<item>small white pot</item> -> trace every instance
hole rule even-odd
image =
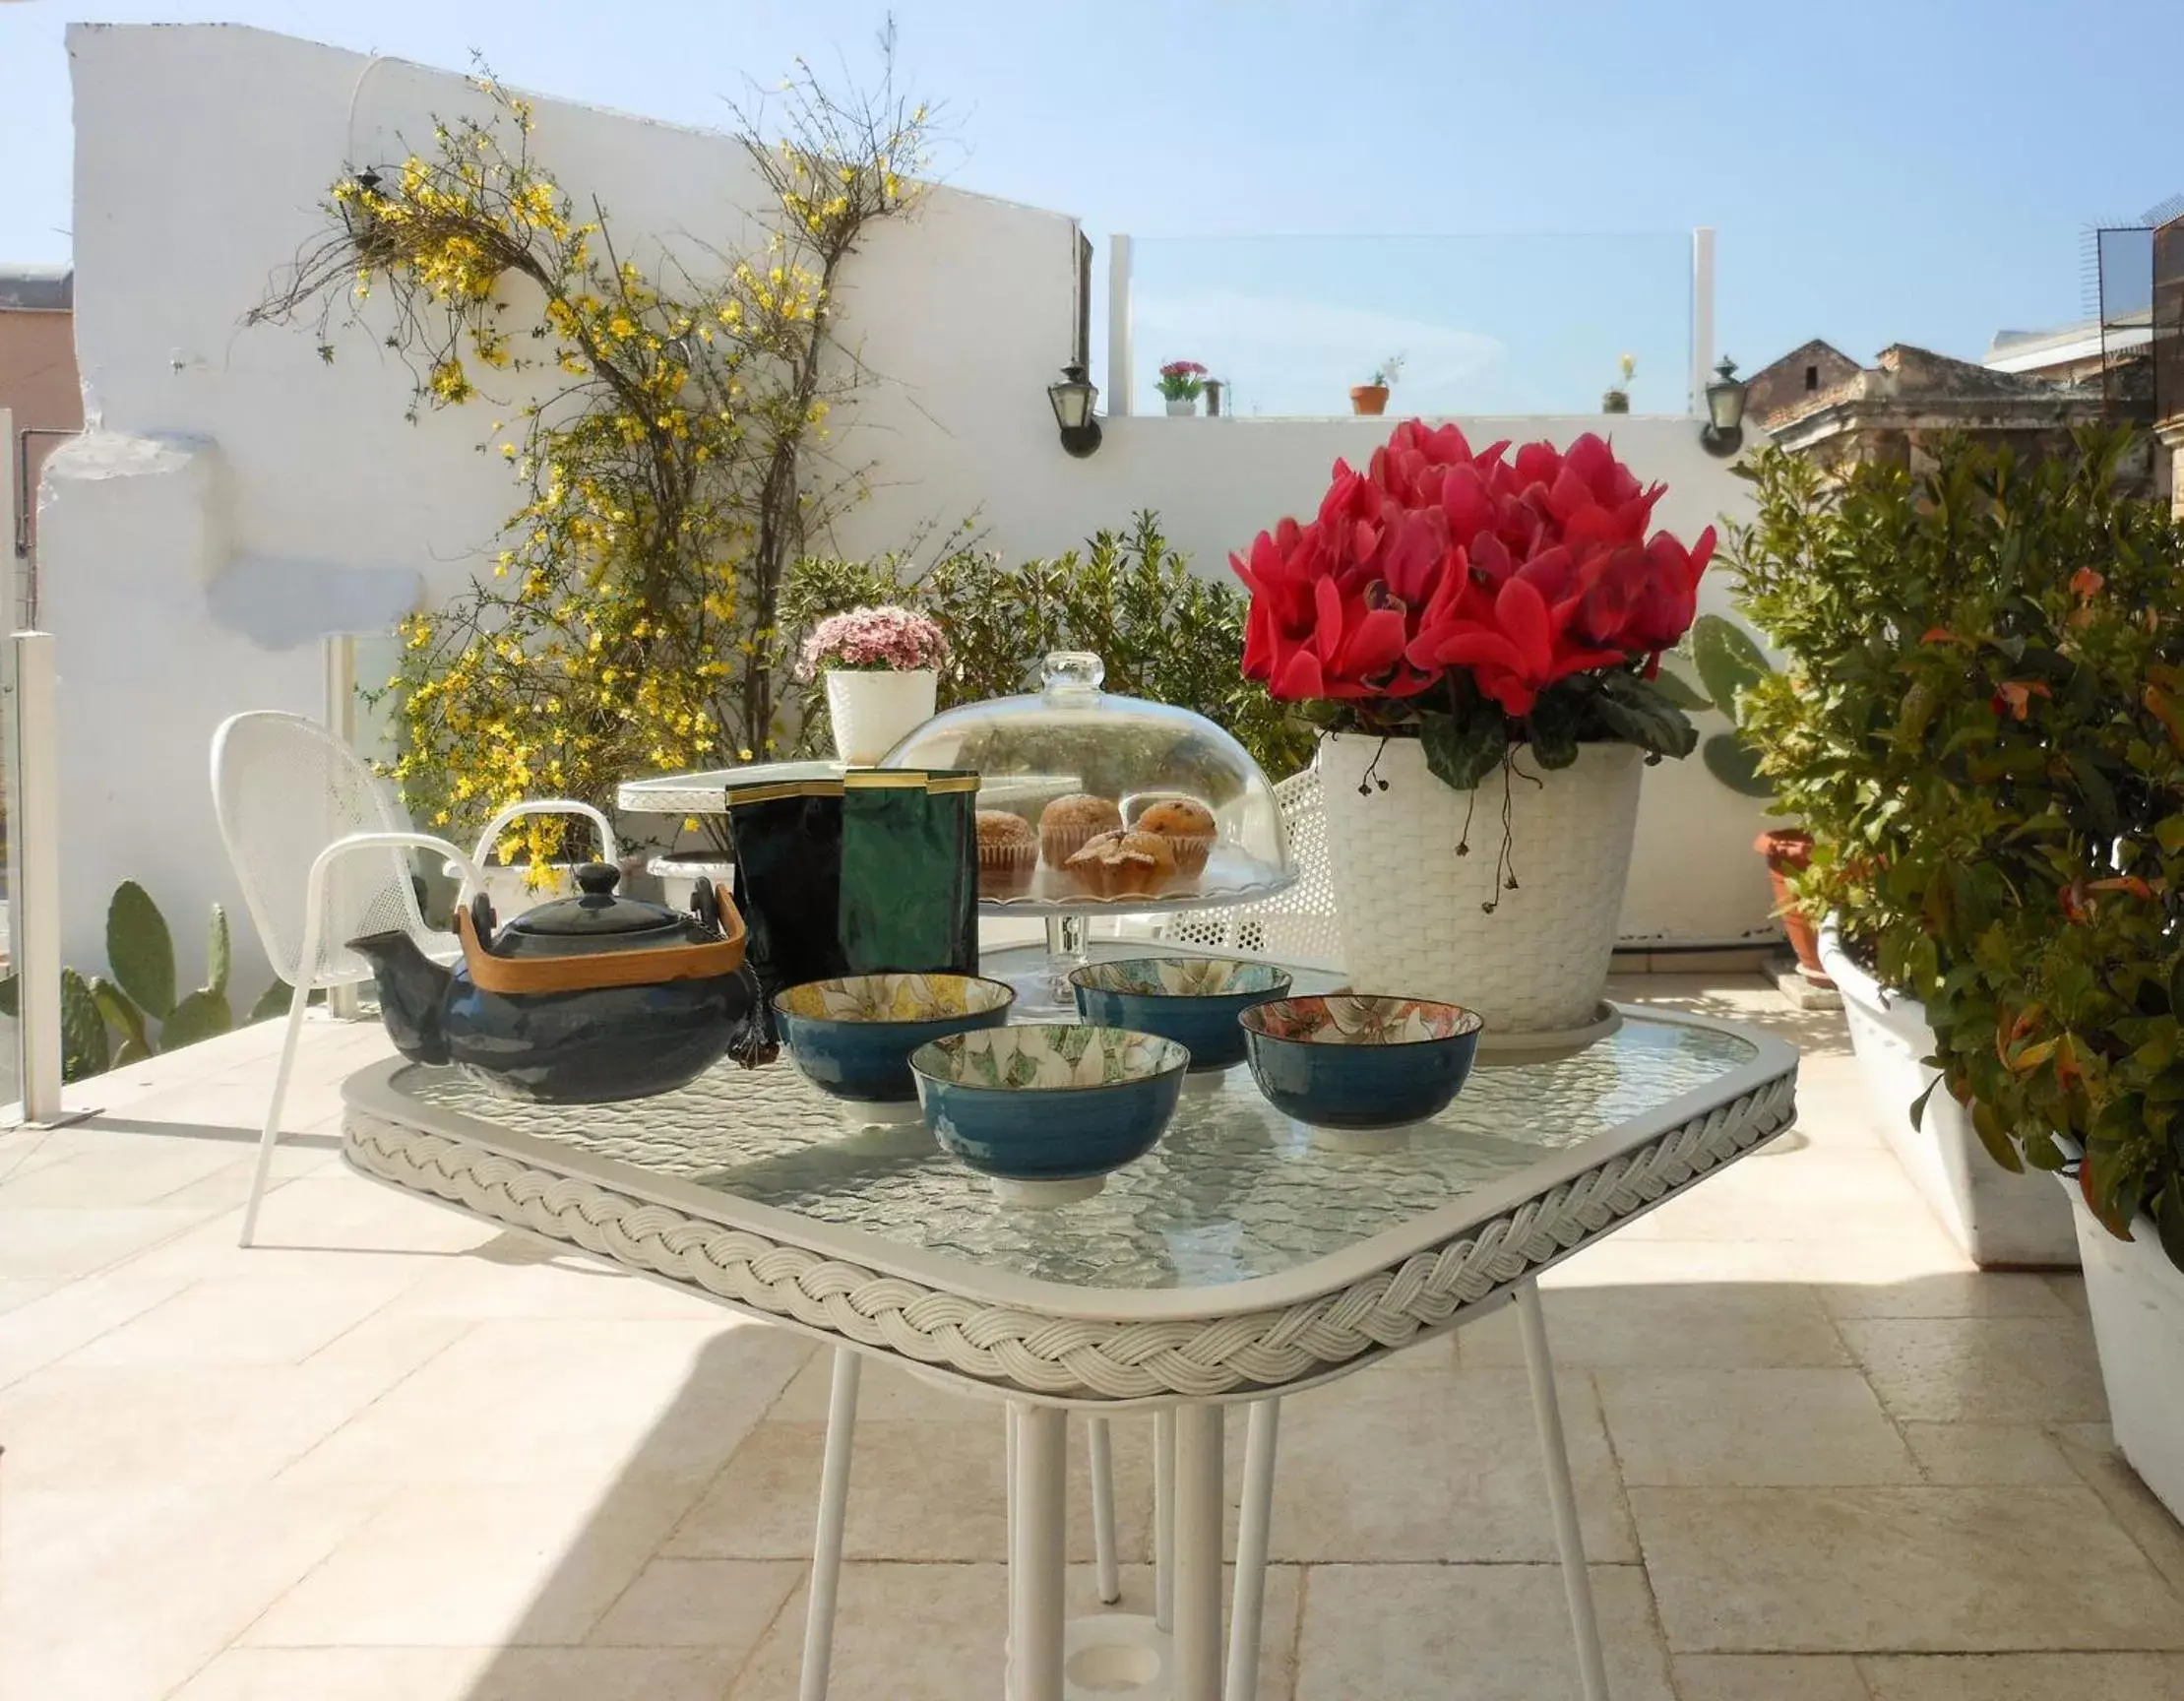
[[[830,716],[838,758],[848,764],[862,766],[874,764],[916,725],[934,717],[938,676],[931,668],[904,671],[826,669],[825,675]]]
[[[1193,416],[1197,410],[1196,399],[1190,398],[1170,398],[1165,401],[1166,413],[1170,416]]]
[[[2184,1276],[2162,1251],[2154,1225],[2143,1215],[2132,1224],[2133,1240],[2124,1242],[2107,1233],[2086,1206],[2076,1179],[2061,1176],[2074,1217],[2099,1360],[2116,1443],[2137,1474],[2173,1514],[2184,1520]]]
[[[1885,990],[1844,951],[1832,918],[1820,929],[1821,966],[1839,989],[1870,1114],[1928,1208],[1964,1253],[1984,1268],[2071,1268],[2079,1263],[2079,1238],[2066,1210],[2038,1171],[2011,1172],[1988,1155],[1965,1108],[1942,1088],[1929,1097],[1918,1127],[1912,1127],[1908,1108],[1938,1073],[1922,1062],[1938,1044],[1918,1000]]]

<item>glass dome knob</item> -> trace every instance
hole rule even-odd
[[[1104,678],[1104,663],[1098,656],[1085,652],[1053,652],[1046,657],[1042,669],[1042,695],[1049,699],[1088,698],[1098,694]]]

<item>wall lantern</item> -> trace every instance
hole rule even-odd
[[[1092,411],[1099,391],[1090,382],[1085,365],[1073,363],[1063,368],[1064,379],[1048,387],[1048,396],[1059,427],[1062,446],[1072,457],[1085,458],[1095,452],[1101,443],[1101,429]]]
[[[1708,420],[1701,433],[1702,444],[1710,454],[1719,457],[1734,455],[1741,447],[1743,440],[1742,424],[1747,399],[1747,385],[1734,377],[1735,362],[1725,356],[1716,367],[1717,378],[1704,387]]]

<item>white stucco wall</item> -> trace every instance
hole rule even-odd
[[[472,453],[501,412],[485,402],[405,423],[409,374],[354,331],[336,335],[336,363],[322,364],[311,329],[239,328],[271,278],[318,226],[315,206],[345,162],[387,161],[474,97],[460,77],[234,27],[75,27],[69,36],[76,91],[77,341],[94,430],[54,459],[42,500],[45,620],[60,636],[64,834],[71,852],[64,944],[73,962],[96,964],[105,897],[121,877],[145,880],[187,939],[212,900],[242,914],[212,825],[204,753],[218,721],[246,707],[323,711],[322,634],[382,631],[392,611],[454,592],[489,556],[516,492],[500,458]],[[879,227],[843,280],[843,335],[880,380],[839,435],[843,464],[875,463],[874,494],[839,528],[844,552],[880,551],[973,514],[1005,554],[1051,553],[1150,506],[1207,573],[1280,514],[1313,508],[1337,454],[1363,459],[1391,421],[1114,419],[1099,455],[1080,463],[1060,452],[1044,393],[1074,337],[1076,223],[1065,216],[939,187],[911,220]],[[664,233],[634,256],[648,266],[665,250],[696,270],[744,239],[750,169],[732,139],[540,99],[534,148],[580,200],[597,195],[619,233]],[[1627,929],[1693,940],[1730,939],[1761,923],[1768,904],[1749,841],[1758,817],[1693,769],[1652,773]],[[1687,536],[1744,497],[1684,419],[1625,418],[1613,436],[1640,475],[1671,483],[1659,517]],[[1465,420],[1475,439],[1572,436],[1601,420]],[[239,934],[237,982],[254,992],[263,969]]]

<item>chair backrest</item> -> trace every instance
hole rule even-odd
[[[352,833],[407,830],[409,822],[361,758],[327,728],[299,715],[253,711],[232,717],[217,729],[212,743],[212,784],[218,828],[250,914],[275,971],[291,984],[323,985],[369,977],[370,966],[342,943],[365,933],[403,929],[426,937],[406,853],[391,849],[382,855],[359,851],[330,866],[315,961],[302,963],[308,872],[319,853],[330,844]]]
[[[1274,789],[1297,881],[1280,894],[1250,906],[1179,913],[1163,918],[1162,937],[1286,961],[1340,967],[1342,946],[1336,914],[1320,777],[1315,766],[1279,783]]]

